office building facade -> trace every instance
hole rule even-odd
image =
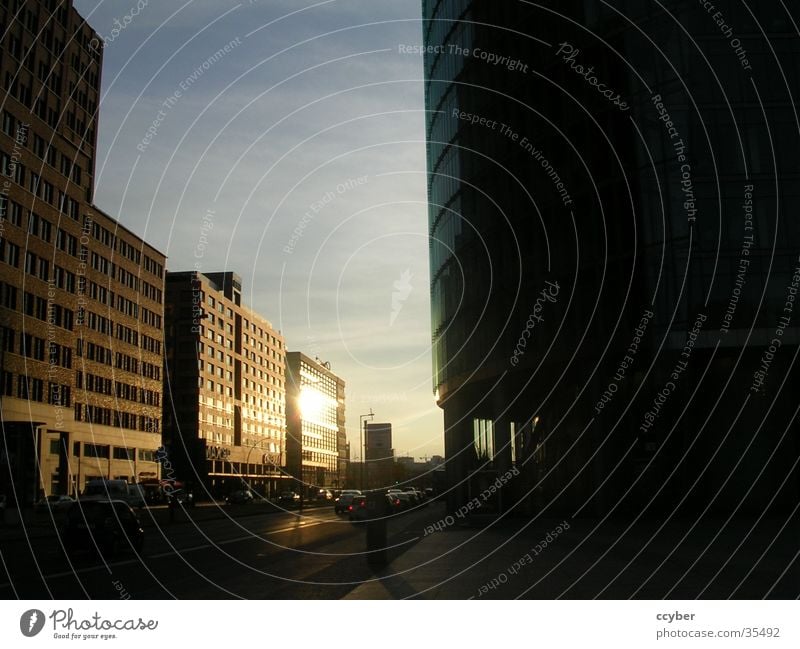
[[[758,511],[764,501],[778,507],[797,498],[798,434],[786,396],[798,387],[792,357],[798,342],[797,314],[786,313],[798,267],[796,156],[798,129],[789,88],[797,86],[797,43],[788,14],[772,6],[732,6],[725,11],[724,27],[698,4],[682,0],[663,5],[566,0],[556,10],[531,4],[459,0],[423,1],[434,390],[444,413],[450,508],[471,500],[514,464],[525,469],[486,506],[495,510],[608,513],[670,510],[675,507],[729,511]],[[778,46],[767,48],[761,29]],[[773,75],[781,69],[789,86]]]
[[[2,344],[2,422],[4,439],[0,491],[21,507],[46,494],[78,494],[90,478],[126,478],[130,483],[160,475],[155,453],[161,438],[161,409],[164,255],[93,205],[97,117],[102,59],[96,34],[68,2],[6,2],[0,9],[3,39],[0,48],[0,78],[3,84],[2,129],[0,136],[0,276]]]
[[[342,443],[346,440],[345,417],[345,382],[331,371],[330,364],[307,356],[300,352],[288,352],[286,357],[287,369],[286,394],[287,437],[286,441],[288,473],[294,477],[294,489],[305,496],[310,496],[320,488],[342,488],[347,473],[341,473],[343,452]]]
[[[270,322],[241,303],[241,278],[233,272],[208,273],[190,272],[168,272],[166,283],[166,363],[164,452],[175,472],[174,477],[214,496],[221,496],[246,486],[267,498],[278,494],[289,481],[285,471],[286,456],[285,377],[285,340]]]
[[[387,422],[365,422],[366,437],[365,442],[365,452],[367,476],[366,488],[386,488],[393,485],[394,481],[393,473],[394,459],[394,450],[392,444],[392,424]]]

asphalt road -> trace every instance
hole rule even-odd
[[[5,540],[0,547],[0,599],[113,599],[120,598],[143,599],[215,599],[238,598],[269,599],[339,599],[376,574],[367,562],[365,525],[351,523],[327,507],[297,513],[277,512],[193,522],[189,521],[146,527],[145,543],[141,556],[130,550],[106,561],[89,553],[66,558],[56,535],[28,539]],[[417,542],[426,526],[443,515],[442,505],[436,504],[392,517],[388,521],[388,557],[391,561]]]

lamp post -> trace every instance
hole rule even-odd
[[[364,467],[366,452],[365,454],[366,431],[366,418],[374,419],[374,414],[370,407],[370,413],[359,416],[360,440],[361,461],[360,474],[360,489],[364,491]],[[363,425],[361,424],[363,419]]]

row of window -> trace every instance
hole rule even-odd
[[[15,397],[14,384],[16,380],[16,397],[25,400],[46,403],[56,406],[71,407],[71,387],[53,382],[46,382],[41,379],[29,377],[25,375],[16,375],[4,370],[0,376],[2,383],[0,391],[4,396]]]
[[[113,234],[110,230],[93,221],[91,225],[92,236],[106,247],[117,252],[122,256],[137,264],[141,264],[142,258],[142,250]],[[138,290],[138,279],[136,275],[121,268],[117,268],[117,277],[120,282],[132,289]],[[144,270],[163,279],[163,266],[145,254],[143,266]]]
[[[111,426],[133,430],[138,430],[143,432],[158,433],[160,426],[160,418],[119,411],[113,409],[76,402],[74,409],[74,420],[101,425]]]
[[[59,151],[53,144],[35,132],[31,140],[27,124],[20,121],[11,112],[4,110],[2,114],[2,121],[0,125],[4,133],[22,145],[31,144],[31,150],[37,157],[54,169],[58,169],[63,176],[69,179],[79,187],[83,179],[83,170],[75,161],[72,156]],[[36,104],[35,113],[45,121],[49,121],[49,115],[45,113],[42,107],[46,105],[39,99]],[[57,120],[58,110],[56,107],[55,114]]]
[[[121,447],[90,443],[83,443],[83,456],[87,457],[105,459],[125,460],[131,462],[135,462],[137,455],[137,449],[129,447]],[[155,451],[143,449],[138,449],[138,455],[139,461],[156,461]],[[54,455],[58,455],[60,451],[60,441],[55,439],[50,441],[50,453]],[[75,442],[74,455],[78,457],[80,448],[80,442]],[[87,482],[90,478],[87,475]]]
[[[121,352],[116,352],[112,355],[111,350],[99,344],[78,339],[76,343],[76,356],[110,366],[113,364],[114,368],[137,374],[150,379],[161,380],[161,365],[145,362]]]
[[[119,381],[112,381],[111,379],[89,373],[78,371],[76,375],[76,388],[123,399],[153,406],[160,406],[160,393],[155,390],[150,390]]]
[[[28,180],[27,189],[39,199],[58,209],[62,213],[77,221],[79,217],[79,203],[61,190],[57,191],[52,183],[42,179],[38,173],[32,171],[28,175],[26,166],[13,154],[9,154],[4,151],[0,150],[0,173],[14,180],[16,184],[25,187],[26,177]]]
[[[98,272],[117,279],[120,283],[135,291],[139,291],[143,295],[149,299],[161,304],[163,297],[161,289],[140,278],[135,274],[118,265],[113,263],[108,259],[96,252],[92,252],[90,259],[91,267]]]
[[[77,321],[78,326],[83,325],[104,335],[111,336],[121,341],[134,346],[140,346],[143,350],[161,355],[161,341],[139,332],[132,328],[119,323],[115,325],[110,319],[80,307],[78,312]]]
[[[67,368],[72,368],[72,348],[51,342],[49,343],[44,339],[40,338],[31,334],[23,333],[20,337],[19,354],[28,358],[39,361],[46,361],[53,365],[57,365]],[[15,333],[12,329],[4,328],[4,349],[13,350]]]

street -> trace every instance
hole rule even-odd
[[[128,599],[219,599],[224,598],[287,599],[339,599],[360,584],[375,577],[365,555],[365,525],[349,523],[347,517],[334,514],[332,506],[313,508],[299,512],[278,512],[251,514],[245,507],[238,510],[227,510],[243,515],[192,522],[180,514],[175,523],[149,526],[143,513],[146,535],[142,557],[128,551],[112,558],[108,563],[87,553],[66,559],[56,535],[43,535],[27,540],[23,537],[3,540],[0,550],[3,565],[0,598],[47,599]],[[441,516],[443,509],[438,503],[422,509],[391,517],[388,522],[388,559],[393,560],[417,542],[426,526]]]

